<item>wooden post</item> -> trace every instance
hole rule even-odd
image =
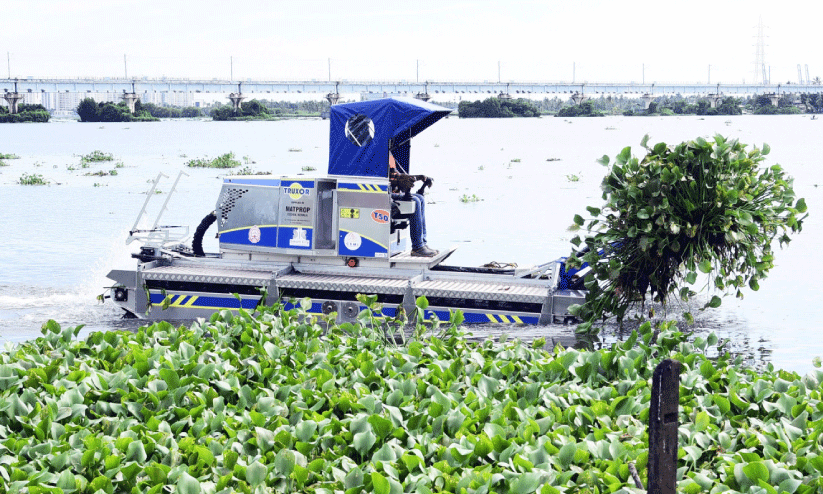
[[[648,494],[675,494],[677,466],[678,433],[679,391],[681,365],[678,361],[666,359],[657,366],[653,375],[649,420]]]

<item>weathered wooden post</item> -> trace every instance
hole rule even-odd
[[[667,358],[657,366],[653,375],[649,420],[648,494],[675,494],[677,465],[678,435],[679,392],[681,363]]]

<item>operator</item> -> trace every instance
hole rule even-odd
[[[429,248],[426,244],[425,200],[422,194],[409,192],[417,180],[424,181],[425,186],[431,186],[431,179],[422,175],[411,175],[400,173],[397,169],[397,165],[394,156],[389,152],[389,177],[391,188],[391,197],[395,200],[413,200],[415,204],[415,210],[410,220],[410,234],[412,245],[411,257],[432,257],[437,255],[439,251]]]

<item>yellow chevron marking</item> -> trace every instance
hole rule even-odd
[[[367,184],[360,183],[356,184],[362,192],[377,193],[383,192],[378,185],[372,184]]]
[[[193,307],[194,302],[200,297],[198,296],[192,296],[190,300],[184,305],[184,307],[189,308]]]
[[[511,315],[509,316],[505,315],[501,315],[486,313],[486,315],[490,322],[501,323],[507,324],[512,323],[523,324],[522,320],[519,316]]]

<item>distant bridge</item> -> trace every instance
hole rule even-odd
[[[137,94],[153,92],[272,94],[316,94],[322,96],[347,93],[428,95],[443,94],[512,95],[510,96],[580,94],[590,97],[600,94],[610,95],[629,94],[656,96],[680,94],[685,95],[717,95],[740,96],[762,94],[823,93],[823,85],[805,84],[737,84],[661,83],[561,82],[444,82],[436,81],[416,82],[398,81],[394,82],[378,81],[271,81],[256,80],[236,81],[225,80],[155,79],[142,78],[138,79],[96,78],[66,79],[50,78],[0,79],[0,93],[102,93]]]

